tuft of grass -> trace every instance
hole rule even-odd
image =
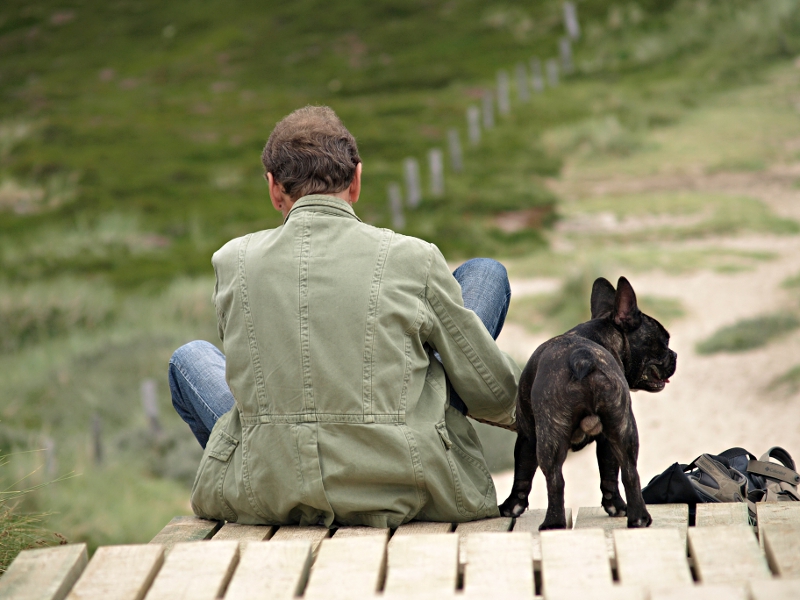
[[[782,390],[788,395],[796,393],[800,388],[800,365],[796,365],[787,371],[774,379],[768,384],[767,389],[770,390]]]
[[[773,340],[787,334],[800,326],[800,320],[795,314],[778,313],[743,320],[720,329],[705,340],[698,343],[696,347],[697,354],[706,355],[721,352],[741,352],[761,347]]]

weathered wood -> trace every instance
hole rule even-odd
[[[763,527],[771,525],[796,524],[800,524],[800,503],[792,502],[772,502],[768,503],[756,503],[757,519],[757,523],[759,530]],[[764,544],[763,535],[758,541],[763,549]]]
[[[416,597],[422,594],[439,595],[444,596],[453,594],[456,588],[458,575],[458,536],[435,533],[415,535],[399,535],[395,533],[388,547],[388,561],[387,576],[384,591],[384,597]]]
[[[532,554],[535,568],[539,570],[541,563],[541,547],[539,527],[544,520],[546,513],[546,509],[529,509],[519,517],[515,521],[513,532],[528,532],[532,534]],[[573,528],[572,512],[572,508],[566,508],[565,511],[567,524],[566,525],[567,529]]]
[[[697,505],[695,525],[699,527],[721,525],[749,524],[747,504],[743,502],[733,502],[731,503],[702,503]]]
[[[689,548],[694,561],[696,575],[703,584],[725,584],[729,585],[744,584],[751,579],[770,578],[770,573],[765,558],[760,549],[752,530],[748,525],[735,525],[708,527],[694,527],[689,529]]]
[[[764,540],[764,548],[769,566],[773,573],[782,577],[800,578],[800,523],[796,524],[769,524],[760,526],[760,538]]]
[[[455,532],[459,537],[459,561],[462,565],[468,562],[468,549],[467,542],[471,534],[487,532],[509,532],[513,523],[513,518],[499,517],[460,523],[456,527]]]
[[[277,541],[298,540],[311,542],[312,546],[312,551],[315,556],[318,553],[320,545],[324,539],[328,538],[331,534],[331,530],[321,526],[310,526],[306,527],[294,526],[281,526],[276,533],[272,536],[271,541]]]
[[[633,586],[624,586],[615,584],[610,587],[606,587],[599,589],[591,589],[588,593],[586,589],[568,590],[563,590],[544,596],[545,600],[651,600],[646,593],[641,587]],[[535,598],[539,600],[539,595]]]
[[[651,595],[650,600],[748,600],[747,592],[744,586],[740,586],[716,584],[717,585],[698,585],[683,587],[678,587],[668,590],[660,590],[655,592]],[[770,600],[777,600],[773,598]]]
[[[542,569],[542,579],[543,593],[548,600],[574,593],[594,594],[612,588],[612,578],[604,532],[598,529],[582,529],[541,531]]]
[[[164,546],[150,544],[124,545],[99,547],[88,565],[68,596],[68,600],[106,600],[110,598],[117,600],[142,600],[164,561]]]
[[[300,595],[306,584],[312,562],[311,542],[298,540],[272,542],[268,543],[250,542],[243,544],[239,564],[228,587],[224,600],[288,600]]]
[[[163,545],[167,554],[177,543],[195,541],[206,540],[212,537],[220,528],[222,524],[221,522],[203,519],[193,516],[179,516],[172,519],[149,543]]]
[[[26,550],[19,554],[0,579],[0,597],[4,600],[63,600],[85,568],[88,560],[86,544],[71,544],[56,547]]]
[[[465,596],[485,598],[493,597],[512,598],[532,598],[534,593],[533,564],[530,533],[521,532],[517,533],[472,533],[467,542],[470,562],[465,566],[464,589]]]
[[[597,528],[603,529],[606,535],[606,542],[610,558],[615,558],[613,536],[614,529],[627,529],[627,517],[609,517],[602,507],[580,507],[575,518],[574,529]],[[661,505],[648,505],[647,508],[653,520],[650,528],[664,528],[677,529],[685,547],[686,544],[686,532],[688,528],[688,506],[684,504],[663,504]]]
[[[682,585],[691,585],[693,581],[686,557],[686,544],[680,537],[679,532],[675,529],[618,529],[613,532],[615,548],[617,572],[620,582],[624,585],[637,585],[652,591]]]
[[[273,526],[255,525],[243,525],[235,523],[227,523],[219,529],[213,537],[213,541],[237,541],[241,542],[269,540],[274,534],[277,528]]]
[[[234,541],[209,541],[204,543],[184,542],[175,544],[165,561],[146,596],[146,600],[214,600],[223,594],[237,564],[239,555],[239,544]]]
[[[374,595],[383,579],[386,562],[386,536],[365,536],[326,539],[322,544],[303,597],[307,600],[325,599],[330,600],[368,597]]]
[[[749,585],[752,600],[797,600],[800,596],[800,579],[776,579],[768,580],[751,581]]]
[[[402,525],[395,530],[392,540],[399,536],[410,535],[437,534],[445,534],[453,531],[453,526],[451,523],[441,522],[412,521]]]
[[[359,537],[375,535],[383,536],[384,538],[388,538],[390,532],[390,528],[382,528],[363,526],[354,526],[352,527],[339,527],[334,533],[332,537],[339,539],[349,537]]]

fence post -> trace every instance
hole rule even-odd
[[[488,90],[484,92],[482,104],[482,110],[483,128],[487,130],[494,128],[494,104],[492,91]]]
[[[406,222],[403,212],[401,188],[399,184],[395,182],[389,183],[387,188],[389,204],[391,213],[392,228],[396,230],[401,230],[405,228]]]
[[[429,151],[428,156],[430,175],[430,191],[432,196],[437,198],[443,196],[445,191],[444,174],[444,162],[442,149],[434,148]]]
[[[497,94],[498,112],[502,115],[507,115],[510,111],[510,107],[509,78],[508,74],[504,69],[497,72]]]
[[[571,44],[569,38],[563,36],[559,41],[559,47],[562,66],[562,70],[566,75],[572,73],[574,69],[573,65]]]
[[[448,145],[452,170],[457,173],[461,172],[463,169],[463,157],[459,133],[457,129],[453,128],[448,131]]]
[[[530,60],[531,71],[532,75],[531,81],[534,92],[541,93],[544,89],[544,81],[541,62],[538,57],[532,57]]]
[[[529,101],[530,95],[530,91],[528,81],[527,71],[523,63],[517,63],[515,67],[516,81],[518,96],[519,100],[524,103]]]
[[[563,8],[564,14],[564,22],[567,33],[571,39],[576,40],[580,38],[580,28],[577,13],[576,5],[572,2],[564,2]]]
[[[409,157],[404,160],[404,171],[406,186],[406,201],[408,206],[413,209],[417,207],[422,199],[419,165],[416,159]]]
[[[149,424],[152,433],[156,436],[161,435],[162,429],[159,418],[159,413],[157,399],[157,392],[156,381],[150,378],[142,380],[140,387],[140,392],[143,408]]]
[[[471,146],[475,146],[479,145],[481,139],[480,118],[480,109],[476,106],[472,105],[467,108],[468,135]]]
[[[559,83],[559,69],[557,61],[554,59],[549,59],[546,63],[546,67],[548,79],[548,82],[551,87],[557,87]]]

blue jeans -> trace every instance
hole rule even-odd
[[[169,369],[169,382],[173,405],[180,416],[189,426],[200,444],[204,449],[215,422],[224,414],[233,408],[235,401],[225,379],[225,356],[213,345],[205,341],[193,341],[177,349],[170,360]],[[478,258],[467,261],[454,271],[453,275],[461,286],[464,305],[477,314],[494,339],[499,335],[504,323],[510,300],[511,292],[505,267],[492,259]],[[467,409],[463,402],[451,387],[450,392],[450,405],[466,415]]]

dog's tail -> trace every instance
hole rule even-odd
[[[581,381],[595,369],[595,359],[591,351],[585,348],[578,348],[572,352],[569,358],[569,365],[571,373],[576,380]]]

